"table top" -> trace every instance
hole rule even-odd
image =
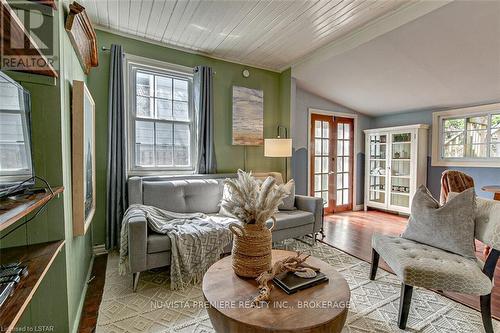
[[[258,294],[257,283],[254,279],[246,279],[238,277],[233,271],[231,264],[233,258],[229,256],[220,260],[210,267],[203,279],[203,293],[207,301],[218,311],[223,315],[246,325],[269,329],[279,327],[280,330],[299,330],[314,327],[333,320],[345,311],[350,299],[350,290],[346,280],[330,265],[314,257],[309,257],[306,262],[318,268],[329,278],[328,282],[288,295],[277,286],[273,288],[271,295],[272,300],[267,307],[255,308],[250,307],[252,299]],[[296,254],[292,251],[273,250],[272,257],[274,262]]]
[[[497,193],[495,192],[500,192],[500,185],[489,185],[487,186],[483,186],[482,189],[483,191],[492,192]]]

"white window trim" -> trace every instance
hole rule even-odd
[[[500,111],[500,103],[492,104],[463,108],[441,111],[437,112],[433,112],[432,116],[433,120],[432,133],[432,166],[445,166],[468,167],[500,167],[500,158],[480,158],[474,159],[472,158],[448,159],[441,157],[442,139],[443,136],[441,122],[443,118],[460,117],[474,116],[488,114],[496,111]]]
[[[135,155],[131,152],[135,149],[133,139],[130,133],[135,130],[135,118],[132,111],[134,100],[134,94],[130,94],[132,82],[130,75],[132,69],[138,67],[151,70],[156,72],[177,73],[183,76],[188,76],[193,77],[193,69],[188,67],[130,54],[125,54],[124,69],[124,90],[126,117],[125,118],[125,134],[127,145],[126,150],[127,172],[127,176],[165,175],[187,175],[196,173],[197,149],[191,149],[191,166],[187,167],[148,167],[136,168],[133,159]],[[191,146],[196,148],[198,140],[198,129],[197,116],[195,113],[193,99],[189,101],[192,112],[193,121],[192,125],[195,130],[191,132]]]

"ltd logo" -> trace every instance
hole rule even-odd
[[[39,72],[50,71],[54,67],[56,60],[55,50],[57,50],[55,43],[56,39],[54,35],[55,30],[54,26],[57,22],[57,17],[53,8],[43,1],[10,1],[0,0],[1,10],[1,65],[1,70],[16,70],[32,72]]]

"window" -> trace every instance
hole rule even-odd
[[[134,174],[174,171],[194,172],[194,165],[196,145],[196,127],[192,99],[192,69],[172,67],[167,64],[154,62],[155,67],[150,65],[151,61],[145,60],[140,63],[132,62],[128,56],[127,65],[128,69],[129,93],[128,103],[129,119],[128,129],[129,143],[128,159],[129,163],[129,173]]]
[[[500,104],[499,104],[439,112],[433,113],[433,125],[434,129],[433,134],[434,141],[433,148],[433,165],[452,166],[500,166]]]

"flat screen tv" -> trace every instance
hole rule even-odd
[[[31,110],[30,93],[19,84],[4,73],[0,71],[0,198],[20,193],[34,186],[34,170],[32,158],[31,141]]]

